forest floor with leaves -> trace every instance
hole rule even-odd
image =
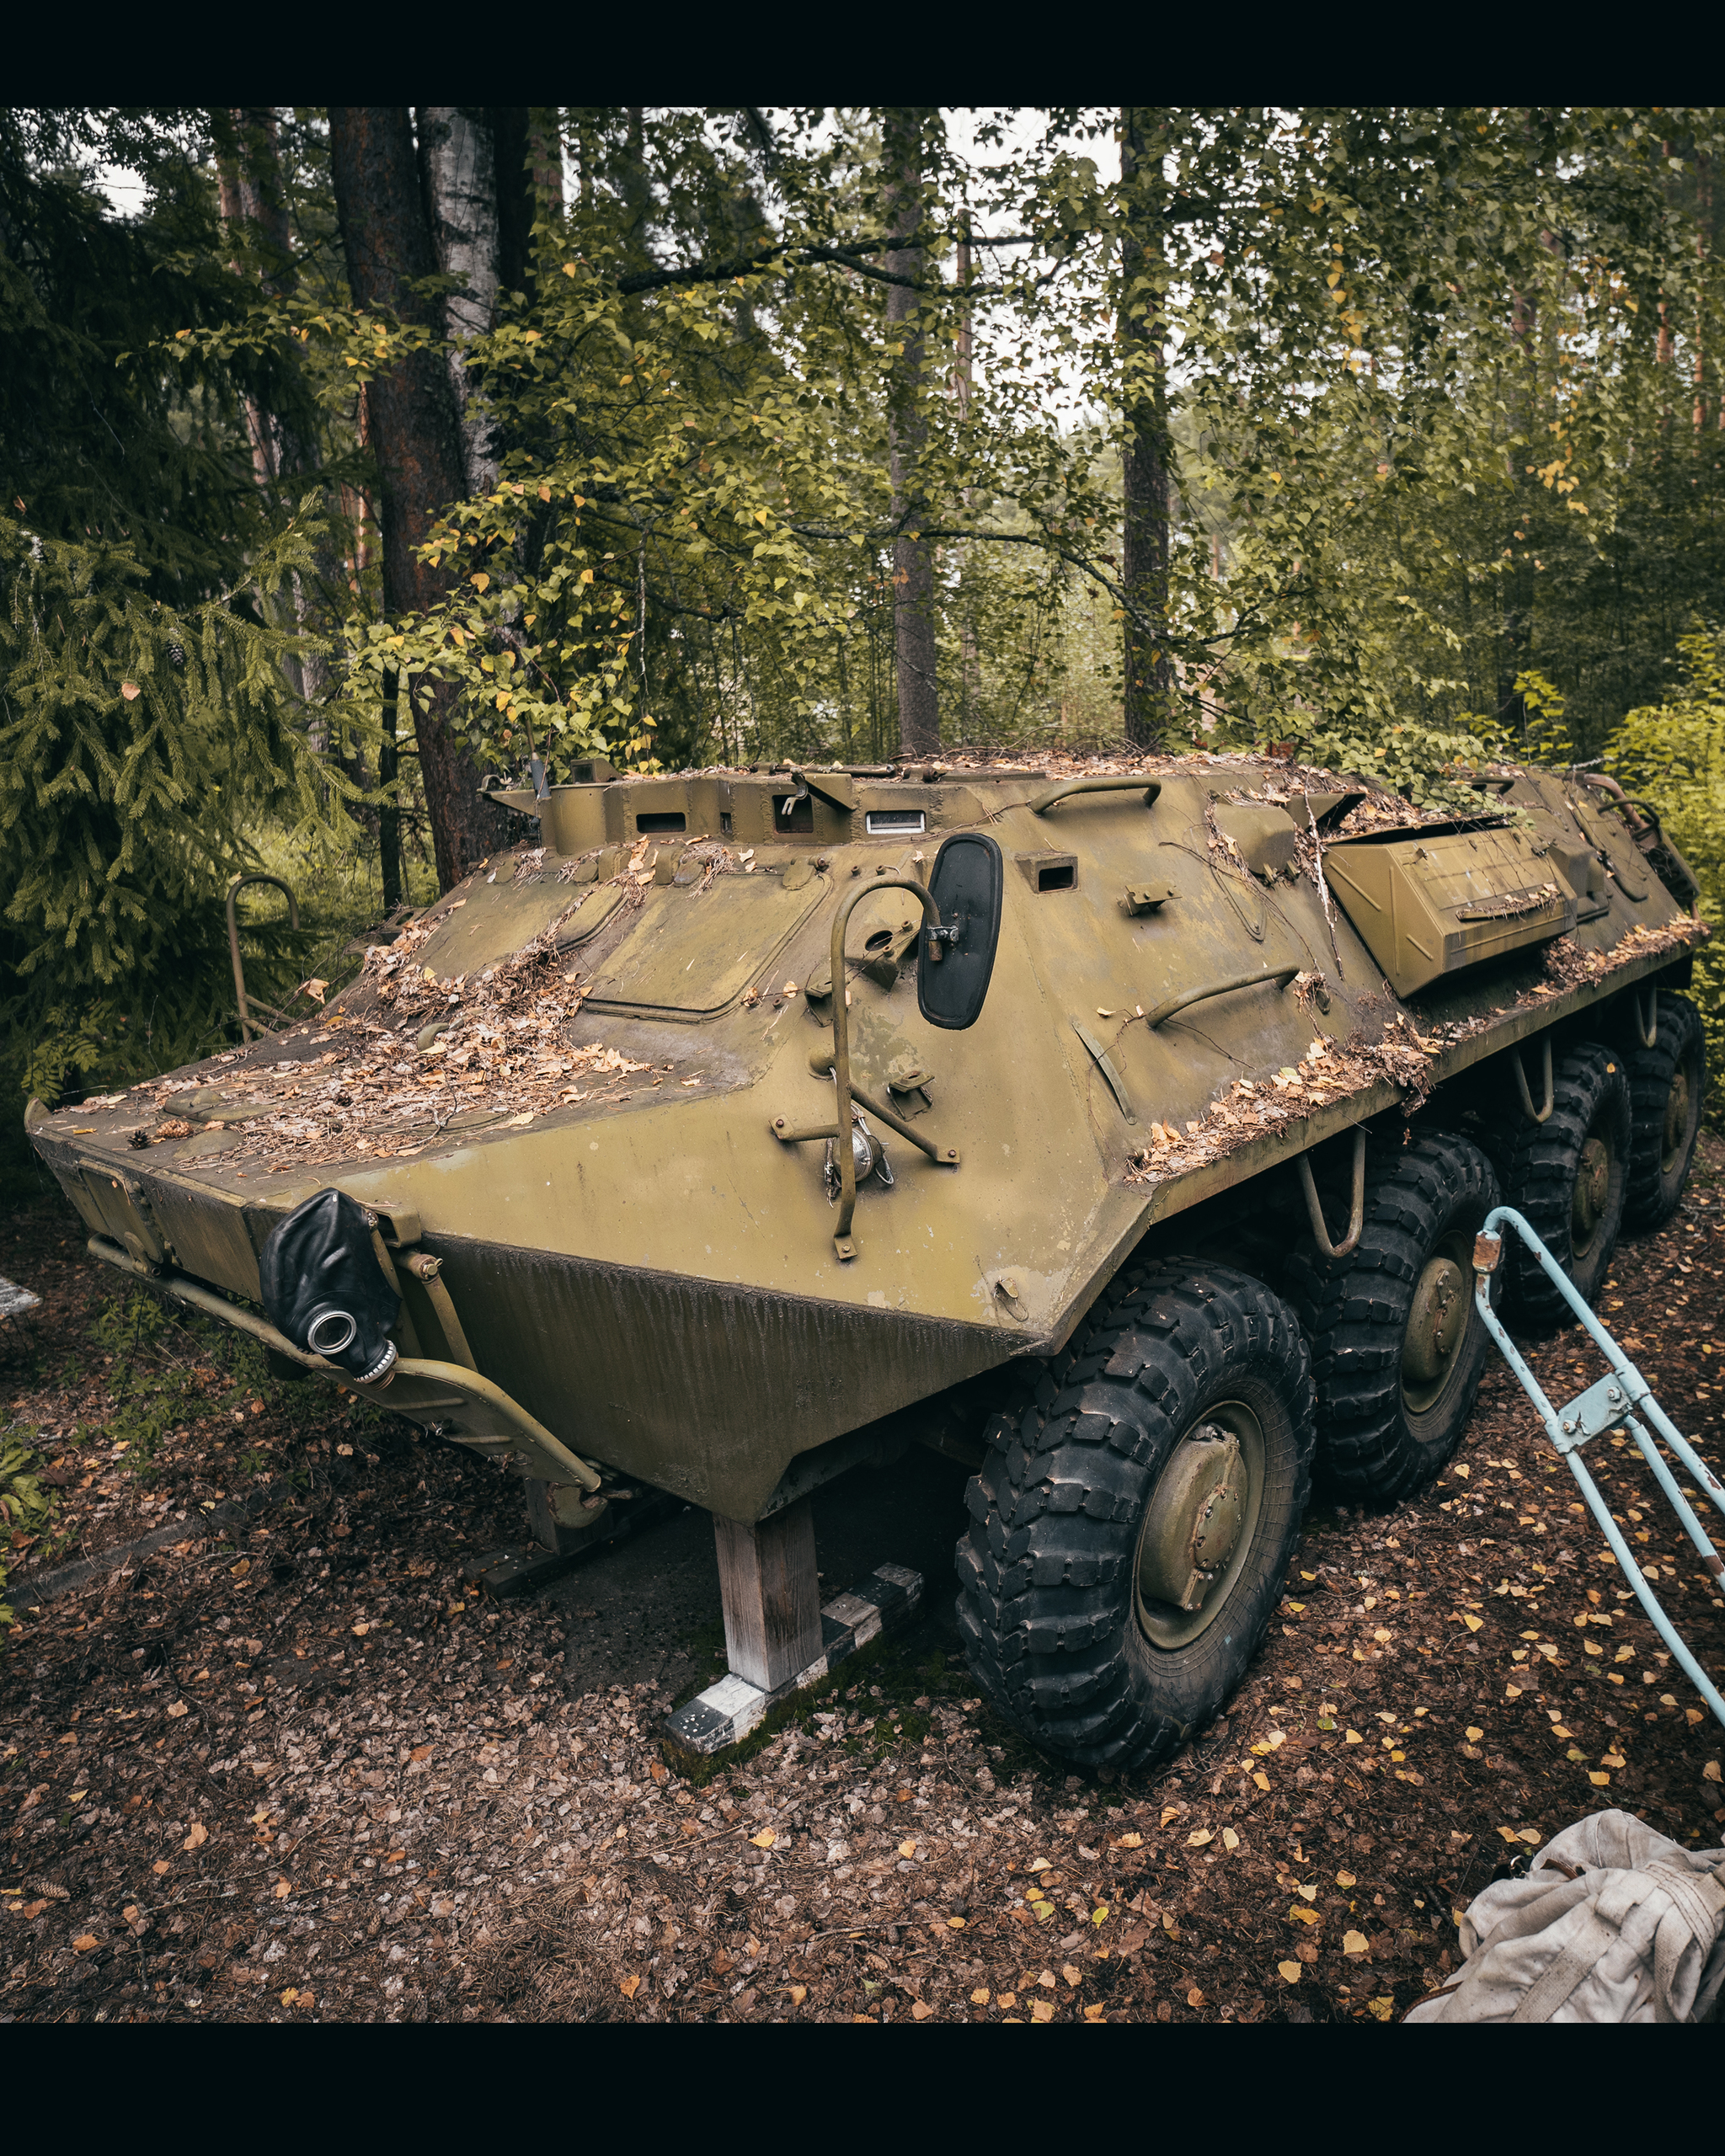
[[[0,1646],[0,2020],[1391,2020],[1455,1968],[1455,1913],[1512,1859],[1589,1810],[1619,1804],[1690,1846],[1723,1842],[1719,1737],[1626,1591],[1506,1370],[1493,1369],[1457,1460],[1425,1499],[1381,1514],[1314,1508],[1267,1645],[1224,1721],[1149,1778],[1117,1782],[1067,1773],[1030,1748],[976,1699],[953,1644],[948,1581],[931,1578],[921,1628],[875,1646],[715,1770],[687,1777],[660,1749],[667,1691],[649,1684],[566,1693],[563,1616],[537,1602],[489,1604],[462,1589],[462,1559],[520,1532],[520,1494],[490,1466],[312,1384],[275,1385],[243,1337],[183,1322],[88,1259],[70,1214],[49,1200],[0,1226],[0,1271],[45,1296],[32,1320],[0,1329],[0,1432],[37,1454],[56,1515],[8,1552],[17,1623]],[[1720,1461],[1725,1147],[1708,1138],[1683,1211],[1663,1232],[1621,1246],[1603,1310],[1683,1429]],[[1606,1445],[1592,1457],[1676,1621],[1706,1667],[1725,1667],[1725,1609],[1634,1455]],[[1535,1347],[1533,1364],[1556,1399],[1578,1390],[1598,1368],[1573,1330]],[[105,1552],[104,1561],[32,1608],[32,1583]]]

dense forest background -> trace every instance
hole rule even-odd
[[[480,780],[601,752],[624,767],[926,756],[947,745],[1288,749],[1429,797],[1492,755],[1597,764],[1659,803],[1717,901],[1725,895],[1725,414],[1715,109],[419,108],[19,110],[0,113],[0,1160],[22,1173],[19,1110],[177,1064],[236,1037],[224,906],[232,877],[267,870],[300,892],[297,931],[263,886],[241,901],[254,990],[299,1011],[348,964],[356,929],[454,882],[508,833]],[[1725,972],[1702,962],[1717,1049]]]

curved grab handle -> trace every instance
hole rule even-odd
[[[1550,1033],[1542,1037],[1543,1062],[1543,1107],[1535,1109],[1522,1060],[1519,1045],[1511,1052],[1522,1107],[1528,1118],[1537,1125],[1542,1125],[1552,1113],[1554,1103],[1552,1054]]]
[[[1280,969],[1243,974],[1181,992],[1163,1000],[1146,1014],[1145,1022],[1151,1030],[1172,1016],[1199,1001],[1264,982],[1273,982],[1283,989],[1302,971],[1299,966],[1289,965]]]
[[[251,884],[270,884],[281,890],[288,899],[291,927],[296,931],[300,925],[296,899],[291,887],[281,878],[264,873],[236,875],[229,883],[227,895],[227,913],[229,943],[243,1042],[250,1035],[264,1036],[270,1030],[251,1017],[239,945],[236,907],[237,895],[241,889]],[[286,1022],[285,1013],[260,1001],[258,1006]]]
[[[1364,1225],[1365,1129],[1356,1126],[1354,1134],[1351,1200],[1348,1227],[1342,1242],[1332,1245],[1322,1210],[1308,1154],[1300,1153],[1295,1163],[1301,1182],[1313,1235],[1320,1251],[1327,1259],[1340,1259],[1350,1255],[1358,1245]]]
[[[1100,776],[1068,780],[1038,793],[1027,805],[1035,815],[1045,815],[1053,806],[1069,798],[1087,793],[1142,791],[1146,808],[1154,804],[1162,789],[1161,782],[1140,776]]]

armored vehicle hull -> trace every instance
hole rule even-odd
[[[1676,1204],[1700,1119],[1700,1030],[1679,990],[1699,937],[1686,872],[1651,813],[1573,776],[1505,771],[1482,786],[1480,815],[1438,821],[1370,786],[1269,760],[1196,758],[1101,767],[719,773],[592,782],[507,798],[539,817],[539,841],[499,857],[369,955],[362,976],[314,1022],[116,1097],[30,1118],[32,1137],[107,1259],[264,1337],[280,1368],[358,1381],[265,1302],[259,1256],[301,1206],[334,1187],[376,1217],[371,1258],[399,1300],[393,1369],[366,1390],[527,1473],[542,1540],[585,1536],[627,1487],[662,1487],[748,1532],[794,1509],[821,1478],[918,1437],[975,1458],[974,1529],[959,1554],[963,1623],[980,1674],[1007,1710],[1070,1757],[1148,1758],[1214,1714],[1260,1638],[1314,1456],[1359,1496],[1398,1497],[1429,1481],[1461,1436],[1483,1351],[1467,1319],[1469,1222],[1503,1193],[1534,1209],[1586,1288],[1601,1278],[1626,1203],[1647,1222]],[[986,992],[975,1020],[951,1015],[964,981]],[[964,840],[977,899],[953,907]],[[1542,1319],[1537,1281],[1520,1281],[1525,1316]]]

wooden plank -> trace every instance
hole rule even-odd
[[[729,1670],[765,1692],[772,1693],[808,1668],[821,1653],[822,1631],[811,1502],[805,1497],[760,1523],[746,1526],[715,1516],[714,1523]]]

